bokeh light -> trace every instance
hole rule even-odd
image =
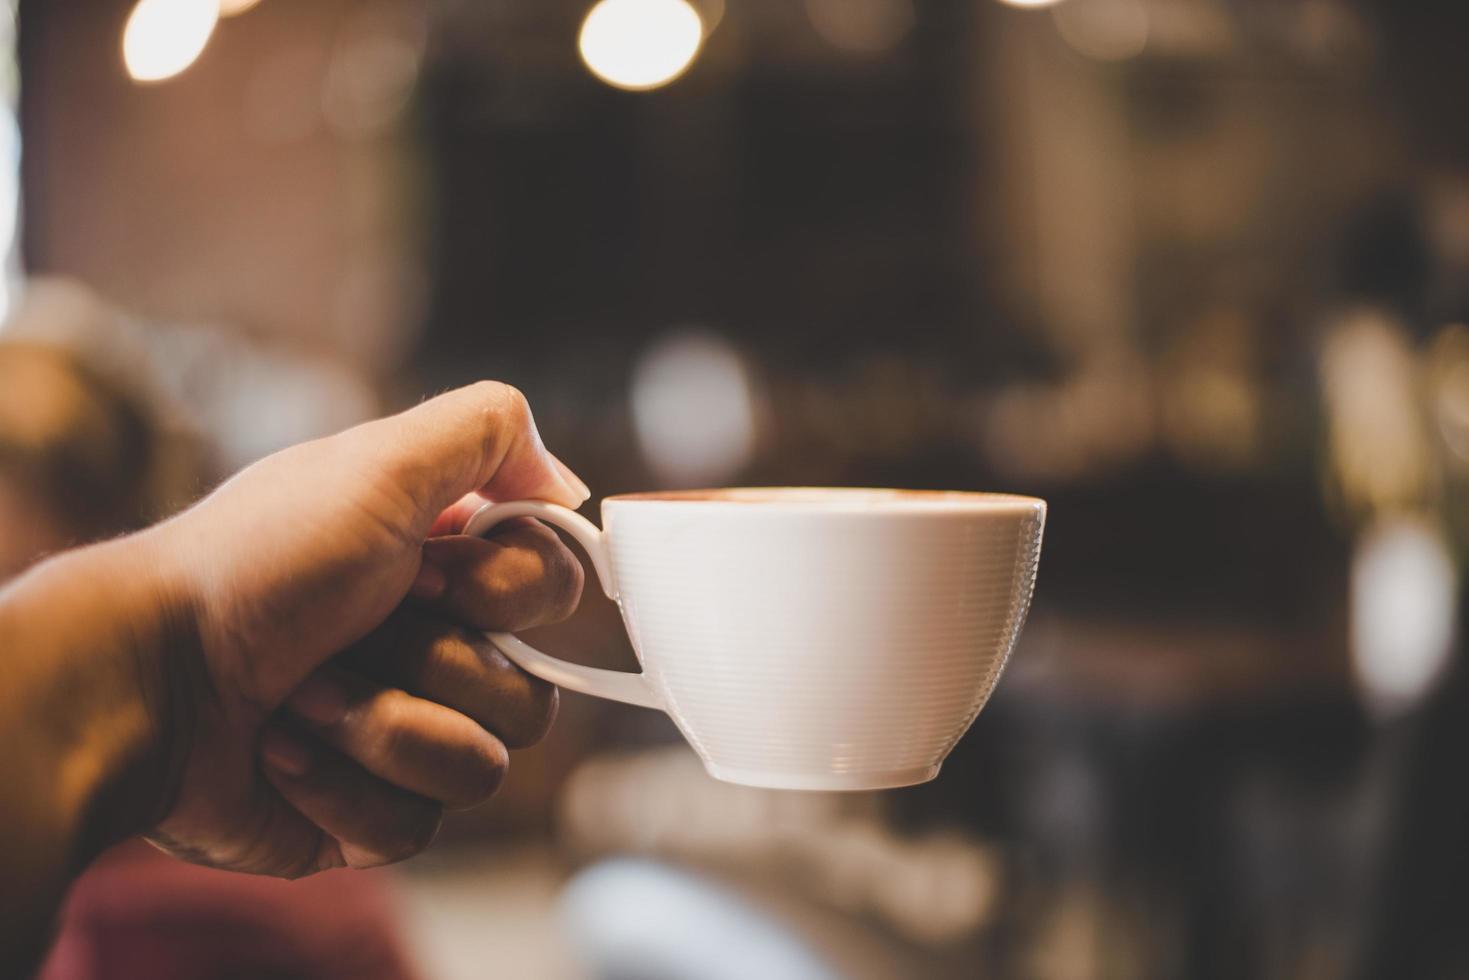
[[[739,892],[694,872],[644,858],[620,857],[581,871],[569,884],[560,900],[563,930],[585,962],[612,967],[589,971],[595,975],[624,976],[706,977],[715,980],[752,977],[779,977],[791,980],[836,980],[840,976],[788,924],[740,896]]]
[[[21,275],[19,249],[21,131],[17,119],[18,79],[13,70],[0,74],[0,324],[4,323],[19,290]],[[14,58],[16,50],[16,0],[0,0],[0,46]]]
[[[1016,7],[1034,9],[1042,8],[1052,6],[1062,2],[1062,0],[999,0],[1006,5]]]
[[[1320,364],[1331,468],[1343,501],[1353,513],[1373,514],[1420,506],[1428,496],[1433,482],[1433,454],[1416,388],[1419,370],[1405,326],[1379,310],[1362,309],[1345,314],[1331,327],[1322,344]]]
[[[427,40],[427,28],[421,19],[409,13],[392,14],[394,7],[369,8],[343,29],[328,66],[321,96],[321,113],[331,131],[346,137],[367,136],[387,128],[407,109],[418,75]]]
[[[1417,704],[1444,673],[1452,652],[1456,629],[1457,572],[1441,531],[1430,522],[1410,517],[1390,517],[1377,522],[1359,541],[1351,566],[1351,652],[1354,672],[1365,701],[1377,714],[1394,715]]]
[[[194,63],[205,48],[215,28],[220,10],[218,0],[139,0],[129,17],[124,30],[122,46],[125,65],[130,76],[139,82],[157,82],[178,75]]]
[[[1148,43],[1150,27],[1148,11],[1142,0],[1073,0],[1055,8],[1052,14],[1057,30],[1068,45],[1079,53],[1099,61],[1121,61],[1140,55]]]
[[[16,247],[19,235],[19,219],[20,197],[19,174],[21,151],[21,133],[13,109],[8,104],[0,108],[0,319],[10,311],[13,290],[19,278],[19,258]]]
[[[582,24],[578,44],[582,60],[595,76],[613,87],[635,91],[654,89],[670,83],[684,73],[697,55],[703,38],[703,25],[698,12],[684,0],[602,0],[590,10]]]
[[[630,394],[635,433],[644,456],[661,481],[669,485],[717,484],[731,478],[748,462],[755,444],[756,416],[751,385],[743,362],[737,351],[723,339],[703,331],[681,331],[659,342],[642,357],[635,370]]]
[[[816,31],[828,42],[837,48],[858,53],[877,53],[895,46],[912,28],[915,17],[912,0],[805,0],[807,15]]]

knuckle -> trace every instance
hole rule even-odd
[[[511,593],[538,585],[545,577],[548,563],[544,548],[537,543],[527,542],[521,537],[506,543],[506,546],[497,555],[491,568],[492,580],[491,588],[506,593]]]
[[[519,543],[538,551],[545,551],[561,544],[560,538],[549,526],[537,519],[526,517],[513,519],[504,525],[512,543]]]
[[[484,381],[477,384],[485,398],[496,407],[498,413],[505,421],[520,421],[529,417],[530,413],[528,400],[518,388],[502,382]]]
[[[480,430],[479,435],[486,445],[509,434],[513,436],[532,426],[530,409],[524,395],[518,390],[501,382],[484,380],[476,382],[461,391],[461,396]],[[486,479],[490,474],[481,472],[476,477]]]
[[[492,574],[483,585],[484,595],[488,601],[487,624],[502,629],[522,629],[564,619],[575,609],[581,595],[581,569],[574,557],[558,542],[521,538],[497,556]]]
[[[469,633],[462,628],[444,624],[422,642],[417,649],[410,654],[414,659],[412,679],[420,691],[455,685],[460,681],[453,670],[453,665],[466,659],[465,650],[472,647]]]
[[[505,397],[505,393],[510,390],[510,386],[498,381],[489,379],[483,379],[474,382],[468,386],[468,391],[471,396],[482,402],[497,402]]]
[[[373,700],[368,710],[370,719],[367,738],[367,753],[381,760],[390,759],[400,754],[411,733],[407,710],[408,694],[394,689],[381,691]]]
[[[520,540],[529,547],[511,550],[512,581],[529,585],[528,605],[534,607],[536,623],[554,622],[568,618],[578,606],[584,585],[584,569],[574,553],[548,528],[540,526]]]

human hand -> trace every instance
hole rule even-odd
[[[407,857],[429,843],[444,806],[474,805],[495,791],[507,767],[506,749],[538,740],[555,712],[555,690],[518,670],[474,631],[521,629],[562,618],[577,604],[582,568],[550,530],[532,521],[515,522],[486,541],[455,534],[482,499],[544,499],[575,508],[588,497],[584,485],[543,448],[523,397],[504,385],[482,383],[441,396],[406,412],[276,454],[244,470],[197,506],[141,536],[159,570],[183,643],[175,643],[144,671],[167,764],[153,841],[178,856],[219,867],[291,877],[338,866],[369,866]]]

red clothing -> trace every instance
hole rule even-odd
[[[42,980],[329,980],[352,978],[408,980],[414,976],[398,938],[388,887],[382,872],[332,871],[293,882],[206,869],[169,858],[142,842],[130,842],[104,856],[76,882],[63,908],[59,936],[38,977]]]

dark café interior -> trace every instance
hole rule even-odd
[[[177,514],[250,462],[486,377],[524,391],[544,442],[592,488],[587,518],[609,494],[723,486],[876,487],[1003,492],[1045,498],[1050,513],[1030,617],[992,698],[930,783],[874,792],[793,792],[711,780],[668,716],[563,691],[556,723],[483,806],[447,814],[434,846],[405,863],[286,881],[192,866],[135,839],[109,849],[72,883],[37,975],[48,980],[179,977],[647,980],[965,978],[1350,980],[1469,977],[1469,777],[1469,623],[1469,304],[1469,5],[1429,0],[2,0],[0,21],[0,580],[55,554]],[[590,586],[574,616],[527,637],[583,665],[637,669],[616,605]]]

